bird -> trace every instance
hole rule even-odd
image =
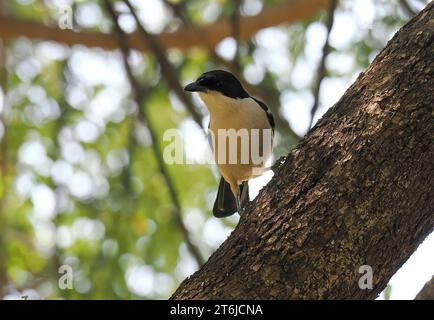
[[[249,201],[249,195],[248,180],[263,173],[265,169],[265,163],[272,154],[275,123],[272,115],[265,103],[249,95],[240,82],[232,73],[224,70],[213,70],[204,73],[195,81],[185,86],[184,90],[190,92],[196,92],[207,107],[210,117],[209,128],[214,159],[222,176],[220,180],[216,198],[213,208],[213,215],[218,218],[227,217],[237,212],[242,216],[244,207]],[[255,157],[254,150],[259,157]]]

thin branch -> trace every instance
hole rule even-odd
[[[226,60],[217,54],[213,48],[210,52],[210,58],[215,62],[213,63],[221,65],[225,68],[234,74],[241,82],[248,92],[255,96],[264,100],[265,101],[269,101],[273,100],[269,93],[262,90],[258,87],[254,86],[247,82],[243,75],[241,71],[240,65],[236,62],[239,60],[235,58],[233,61]],[[279,113],[279,109],[275,103],[271,103],[269,106],[274,116],[275,122],[276,120],[277,129],[281,131],[286,135],[290,137],[296,141],[298,141],[302,138],[294,132],[291,127],[288,121],[282,117]],[[178,12],[178,16],[184,24],[188,23],[185,12]],[[204,32],[201,34],[204,43],[208,43],[209,35]],[[234,36],[237,40],[237,48],[238,46],[239,38],[239,34]],[[236,34],[240,32],[239,31],[234,33]],[[237,10],[239,13],[239,9]]]
[[[313,121],[316,113],[319,106],[319,96],[321,84],[322,81],[325,76],[326,71],[325,64],[326,59],[330,51],[330,47],[329,42],[330,35],[333,25],[334,19],[334,15],[338,0],[331,0],[326,23],[327,33],[326,40],[323,47],[321,60],[318,66],[316,80],[313,91],[314,98],[314,102],[311,108],[309,125],[308,130],[312,127]]]
[[[239,0],[234,0],[234,10],[232,16],[231,23],[232,21],[232,35],[235,41],[236,45],[235,54],[233,60],[234,65],[239,71],[240,69],[239,49],[240,41],[240,9],[241,1]]]
[[[104,49],[118,49],[118,44],[114,38],[109,34],[105,34],[96,32],[76,32],[67,29],[62,30],[55,26],[49,26],[39,23],[12,17],[4,15],[0,15],[0,38],[7,40],[22,36],[32,39],[46,40],[50,40],[65,44],[70,46],[79,44],[91,47],[98,47]],[[259,30],[265,28],[284,23],[289,23],[313,17],[320,9],[326,8],[328,4],[328,0],[288,0],[278,5],[270,6],[265,8],[260,15],[253,17],[242,17],[240,22],[242,31],[240,35],[240,40],[247,40]],[[222,40],[231,35],[231,22],[227,19],[223,19],[209,25],[198,27],[185,26],[172,33],[163,33],[158,35],[159,42],[166,48],[176,48],[182,50],[186,50],[200,46],[208,49],[212,49]],[[144,41],[141,32],[136,32],[128,37],[131,49],[142,51],[146,51],[150,49],[149,45]],[[209,38],[207,42],[203,42],[203,33],[209,34]]]
[[[82,44],[91,47],[97,47],[105,49],[118,49],[118,43],[111,35],[92,32],[75,32],[71,30],[61,30],[56,27],[51,27],[32,22],[5,16],[0,16],[0,37],[7,39],[12,39],[18,36],[25,36],[31,39],[53,40],[68,45]],[[159,34],[157,38],[165,48],[174,48],[185,50],[195,47],[201,46],[209,50],[213,59],[235,74],[235,68],[225,63],[223,59],[215,55],[214,48],[220,41],[231,34],[231,20],[221,20],[213,24],[204,27],[192,26],[185,17],[183,20],[184,26],[175,32]],[[264,8],[260,15],[253,17],[241,17],[240,22],[241,29],[240,40],[247,40],[260,29],[284,23],[289,23],[312,17],[319,9],[326,8],[329,0],[288,0],[280,4]],[[278,129],[298,141],[300,137],[292,131],[287,120],[279,115],[277,107],[269,106],[275,116]],[[143,51],[149,50],[149,46],[143,39],[140,31],[128,36],[131,49]],[[266,94],[250,91],[256,95],[266,98]],[[238,71],[238,77],[242,80],[242,75]]]
[[[125,188],[126,194],[130,195],[134,192],[132,189],[132,168],[138,143],[135,132],[137,122],[132,119],[129,124],[128,131],[126,139],[127,147],[127,152],[129,157],[129,161],[127,166],[123,169],[121,175],[123,184]]]
[[[413,8],[408,2],[407,0],[399,0],[399,2],[401,6],[406,12],[409,16],[410,17],[411,17],[415,16],[418,12],[415,10]]]
[[[140,32],[141,32],[150,47],[154,53],[161,67],[161,72],[163,76],[181,101],[186,107],[191,114],[195,122],[202,128],[202,116],[184,91],[183,88],[178,79],[178,76],[176,71],[168,59],[164,48],[157,37],[147,32],[141,23],[133,7],[128,0],[122,0],[128,7],[131,13],[135,19]]]
[[[179,19],[186,25],[190,24],[188,22],[188,21],[185,9],[186,3],[185,1],[181,1],[177,3],[174,3],[169,0],[163,0],[163,3],[172,10],[173,14]]]
[[[6,255],[5,224],[5,203],[6,193],[8,189],[6,186],[7,182],[8,166],[8,150],[6,133],[7,135],[7,126],[5,117],[3,116],[6,111],[5,107],[0,115],[0,126],[3,126],[3,133],[0,137],[0,190],[0,300],[6,292],[6,287],[8,282],[6,261],[7,261]],[[6,105],[7,83],[6,54],[6,47],[5,42],[0,39],[0,85],[2,89],[4,106]]]
[[[257,97],[267,102],[274,100],[270,93],[256,86],[249,84],[242,73],[235,65],[232,61],[225,60],[214,51],[211,52],[211,57],[216,64],[219,64],[231,72],[237,77],[248,92]],[[276,122],[277,130],[282,132],[296,141],[299,141],[301,138],[298,134],[293,131],[288,121],[279,114],[279,108],[277,103],[267,103],[268,106],[273,114],[274,118]]]
[[[8,161],[7,128],[6,119],[4,115],[6,111],[6,104],[8,85],[8,79],[6,57],[6,40],[0,39],[0,86],[2,90],[3,98],[3,110],[0,114],[0,126],[3,126],[3,133],[0,137],[0,298],[1,300],[6,293],[8,283],[6,247],[6,232],[5,203],[6,193],[8,189],[7,187]],[[5,2],[0,2],[0,16],[5,13]]]
[[[60,112],[59,116],[54,123],[52,134],[55,148],[53,150],[53,154],[52,158],[58,160],[61,156],[61,144],[58,138],[61,131],[68,122],[69,111],[71,109],[66,100],[64,95],[62,95],[58,102],[60,108]],[[55,210],[57,213],[52,220],[53,225],[57,229],[61,224],[62,217],[61,213],[60,198],[59,191],[65,187],[53,180],[51,180],[52,188],[56,193]],[[57,274],[62,264],[62,248],[56,243],[54,242],[52,254],[52,267],[51,271],[53,274]],[[65,92],[67,85],[67,81],[69,70],[70,55],[69,54],[63,62],[62,60],[61,74],[60,91]],[[67,299],[70,295],[69,290],[64,290],[62,296]]]
[[[235,75],[241,82],[248,92],[257,97],[262,99],[267,102],[273,100],[269,93],[262,90],[258,87],[252,86],[247,82],[242,73],[237,59],[230,61],[224,59],[216,53],[213,48],[210,52],[210,57],[214,62],[215,64],[219,64]],[[281,116],[277,104],[271,103],[269,106],[274,116],[278,130],[282,131],[286,135],[298,142],[301,138],[292,129],[288,121]],[[190,24],[186,17],[185,7],[181,7],[183,8],[178,10],[175,13],[178,18],[185,24]],[[205,32],[201,33],[202,41],[209,47],[208,43],[210,36]],[[233,31],[233,35],[237,42],[237,46],[238,48],[239,36],[239,28],[238,31]],[[240,3],[238,3],[237,10],[239,17],[239,9]],[[165,3],[171,1],[164,0]]]
[[[203,264],[204,260],[199,250],[190,239],[189,232],[186,227],[182,218],[181,207],[179,199],[172,180],[166,167],[164,161],[161,151],[158,146],[158,141],[155,129],[154,129],[147,113],[143,106],[147,93],[140,84],[133,74],[130,66],[128,60],[130,50],[124,33],[123,32],[118,23],[118,18],[109,0],[105,0],[106,7],[113,21],[115,29],[115,34],[121,50],[125,69],[132,88],[133,94],[138,108],[139,118],[147,127],[149,131],[151,139],[153,151],[157,160],[158,166],[169,192],[174,208],[174,219],[183,236],[189,250],[192,254],[199,266]]]
[[[236,57],[232,62],[224,59],[216,53],[213,48],[210,52],[210,58],[217,64],[221,65],[236,76],[241,82],[248,92],[257,97],[262,99],[267,102],[273,100],[269,93],[262,90],[258,87],[253,86],[248,83],[242,74],[238,59]],[[296,134],[292,129],[288,121],[279,114],[279,108],[276,103],[271,103],[269,106],[276,122],[277,128],[286,135],[290,137],[295,141],[299,141],[302,138]],[[174,12],[180,20],[185,24],[190,24],[186,17],[185,7],[181,7],[183,8]],[[208,43],[209,35],[205,32],[201,34],[204,43]],[[233,31],[233,35],[237,42],[237,46],[238,48],[239,36],[239,28],[238,31]],[[240,3],[238,3],[237,10],[239,17],[239,9]],[[164,0],[164,2],[169,2],[168,0]]]
[[[238,52],[240,27],[239,26],[240,19],[239,10],[240,2],[238,4],[235,12],[239,19],[233,19],[233,24],[238,24],[238,27],[233,27],[233,36],[236,40],[237,44],[237,50],[233,61],[226,60],[217,54],[214,49],[210,50],[210,56],[214,63],[219,64],[234,74],[241,82],[248,92],[259,98],[263,99],[265,101],[269,101],[273,100],[269,92],[266,92],[258,87],[253,86],[248,83],[242,74],[239,62],[239,58],[237,58]],[[279,112],[279,108],[276,103],[271,103],[269,106],[276,122],[277,130],[279,130],[296,141],[298,141],[302,138],[293,131],[288,121],[281,116]],[[185,24],[189,22],[184,18],[186,16],[185,12],[178,12],[178,16]],[[204,43],[208,44],[209,35],[205,32],[201,34]]]

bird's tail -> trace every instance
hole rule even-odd
[[[213,215],[218,218],[226,217],[231,215],[237,211],[236,201],[235,197],[232,192],[229,183],[225,181],[223,177],[221,178],[218,189],[217,197],[214,204],[213,211]],[[240,185],[241,207],[244,207],[249,200],[249,191],[248,182],[246,181]]]

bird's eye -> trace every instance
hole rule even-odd
[[[208,81],[209,82],[206,78],[201,78],[198,83],[201,85],[205,85],[204,86],[208,85]]]

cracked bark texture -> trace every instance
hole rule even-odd
[[[433,122],[434,18],[434,3],[430,3],[425,9],[402,28],[336,104],[332,107],[307,136],[288,156],[271,181],[248,207],[235,230],[200,270],[184,281],[173,295],[171,299],[373,299],[384,289],[390,278],[409,257],[428,234],[434,230],[434,198],[433,189],[434,173]],[[358,268],[363,265],[371,265],[373,272],[373,289],[361,290],[358,285],[361,275]]]

